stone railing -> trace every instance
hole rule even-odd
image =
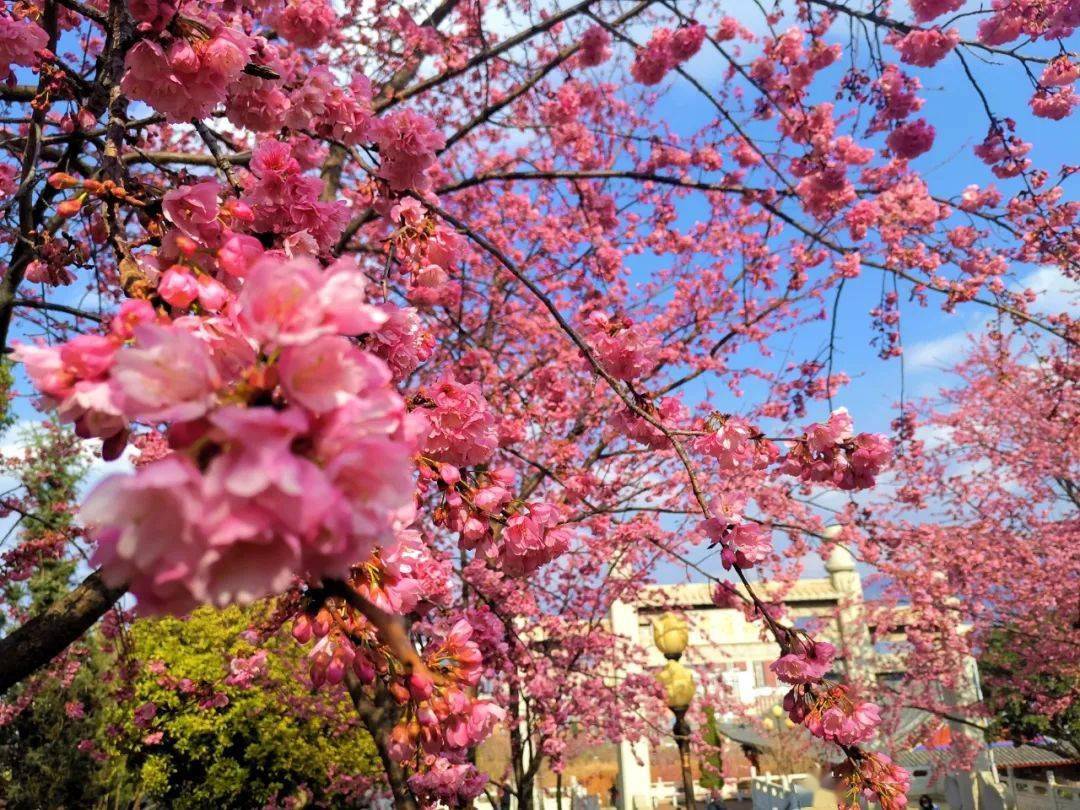
[[[1073,787],[1047,782],[1039,782],[1012,778],[1007,781],[1009,797],[1016,810],[1080,810],[1080,787]]]
[[[773,776],[771,775],[754,777],[751,781],[753,810],[787,810],[812,804],[813,793],[802,788],[800,782],[807,775],[801,774]]]

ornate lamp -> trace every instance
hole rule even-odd
[[[681,616],[671,613],[666,613],[653,622],[653,636],[656,647],[670,660],[676,661],[680,659],[687,646],[689,638],[689,629],[686,620]]]
[[[688,643],[689,635],[687,622],[681,617],[667,612],[653,623],[654,643],[669,661],[656,677],[664,688],[667,705],[675,716],[673,733],[680,755],[684,793],[688,810],[695,810],[694,794],[690,755],[690,728],[685,719],[685,715],[694,695],[696,687],[693,673],[679,661]]]
[[[696,685],[693,674],[687,667],[675,660],[671,660],[657,676],[658,679],[664,687],[668,707],[675,713],[685,713],[691,702],[696,689]]]

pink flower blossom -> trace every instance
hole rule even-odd
[[[502,555],[503,571],[512,576],[525,576],[568,549],[570,537],[569,531],[559,527],[558,511],[547,503],[537,503],[529,506],[528,513],[520,513],[511,517],[502,531]]]
[[[1044,69],[1038,82],[1045,87],[1066,87],[1080,79],[1080,65],[1074,62],[1067,56],[1059,56],[1051,61]]]
[[[206,241],[207,226],[217,221],[219,207],[218,200],[222,188],[216,181],[208,180],[194,184],[182,186],[166,193],[162,200],[162,208],[167,219],[188,236],[199,241]]]
[[[886,39],[900,52],[902,62],[922,67],[932,67],[947,55],[960,41],[959,33],[954,29],[943,31],[937,28],[915,29],[901,37],[893,35]]]
[[[320,307],[315,304],[322,282],[322,272],[316,262],[306,257],[283,261],[278,256],[267,256],[255,264],[249,271],[243,288],[237,300],[238,320],[247,335],[267,347],[303,344],[334,331]]]
[[[207,38],[196,38],[193,42],[180,38],[162,43],[149,39],[140,39],[127,53],[121,88],[130,97],[146,102],[175,122],[206,117],[216,105],[224,101],[229,85],[239,77],[252,52],[252,42],[247,36],[233,29],[218,25]]]
[[[0,15],[0,80],[7,80],[12,74],[12,65],[31,66],[35,60],[35,52],[48,48],[48,36],[42,28],[29,19],[17,19],[9,16],[6,8]]]
[[[741,568],[748,568],[767,559],[772,550],[768,532],[757,524],[743,521],[741,517],[721,514],[702,521],[701,528],[712,541],[712,545],[721,544],[721,561],[724,568],[728,569],[736,565]]]
[[[836,653],[835,647],[828,642],[817,642],[799,643],[796,649],[782,656],[770,665],[770,669],[774,672],[779,680],[789,684],[806,684],[820,681],[830,669]]]
[[[675,64],[670,50],[671,32],[668,28],[657,28],[653,33],[646,45],[638,50],[631,68],[631,73],[635,80],[645,85],[654,85],[660,82],[668,72]]]
[[[67,701],[64,706],[65,715],[70,719],[75,720],[80,720],[85,718],[85,708],[81,701]]]
[[[658,341],[647,333],[644,326],[617,319],[610,319],[602,313],[596,312],[590,316],[588,326],[593,347],[600,362],[608,373],[619,380],[632,380],[645,374],[652,366],[655,361],[653,356],[658,348]]]
[[[423,451],[436,461],[444,461],[459,467],[471,466],[487,461],[497,447],[498,441],[494,415],[483,397],[478,383],[462,384],[450,377],[445,377],[434,386],[425,391],[433,406],[425,411],[429,421],[430,431]]]
[[[257,230],[294,237],[307,236],[320,251],[328,251],[336,243],[348,220],[348,210],[341,201],[326,202],[320,199],[324,185],[321,179],[303,174],[288,145],[274,140],[266,140],[256,145],[251,162],[252,178],[247,184],[243,199],[251,208],[254,218],[254,226]]]
[[[944,14],[958,10],[963,4],[963,0],[909,0],[912,9],[915,13],[916,22],[924,23]]]
[[[578,55],[578,64],[584,67],[595,67],[605,62],[611,57],[611,47],[612,38],[609,32],[598,24],[590,27],[585,33],[582,38]]]
[[[220,383],[219,375],[205,343],[182,330],[144,323],[134,329],[134,344],[121,350],[117,355],[111,376],[116,386],[124,412],[132,418],[148,421],[191,420],[203,415],[213,403],[215,392]]]
[[[1068,116],[1076,106],[1080,104],[1080,95],[1076,94],[1072,87],[1063,87],[1055,91],[1043,90],[1037,91],[1031,99],[1030,104],[1033,114],[1039,117],[1055,120],[1060,120]]]
[[[241,234],[234,234],[227,239],[218,252],[218,261],[220,268],[230,275],[239,278],[246,276],[249,269],[264,255],[265,251],[260,242],[252,236]]]
[[[191,463],[175,455],[139,468],[136,475],[114,475],[103,480],[88,495],[80,511],[80,519],[98,545],[91,562],[102,567],[102,578],[111,586],[127,585],[138,599],[140,610],[145,613],[185,613],[198,603],[188,584],[195,572],[200,551],[195,536],[201,512],[201,476]]]
[[[311,342],[283,349],[278,365],[281,383],[291,400],[318,414],[330,411],[343,405],[360,391],[383,386],[389,383],[391,376],[384,363],[373,356],[358,349],[346,338],[326,334]]]
[[[363,273],[352,259],[339,259],[325,271],[321,279],[316,304],[321,309],[325,318],[339,334],[354,336],[376,332],[392,317],[392,308],[388,306],[378,307],[366,303],[367,282]]]
[[[338,19],[329,3],[324,0],[287,0],[284,6],[271,16],[271,22],[282,36],[301,47],[313,48],[322,44],[338,25]]]
[[[737,417],[728,417],[717,430],[695,440],[694,446],[697,451],[715,457],[721,470],[733,470],[752,464],[754,460],[754,448],[751,438],[755,433],[754,429],[744,420]]]
[[[380,152],[379,176],[386,180],[392,190],[404,190],[413,189],[421,191],[428,189],[431,183],[426,171],[435,163],[435,153],[445,145],[444,137],[430,118],[409,109],[385,115],[376,121],[371,130],[371,136],[378,145]]]
[[[169,269],[161,277],[158,284],[158,294],[171,306],[181,309],[186,309],[195,301],[199,294],[199,286],[194,276],[184,268],[178,266]]]
[[[897,127],[888,135],[887,142],[890,150],[899,158],[912,159],[930,150],[934,142],[935,130],[923,118],[903,124]]]
[[[376,334],[372,351],[387,363],[396,381],[402,381],[430,357],[434,346],[434,337],[422,324],[419,314],[414,308],[408,307],[401,308],[388,305],[383,308],[388,318]]]
[[[666,436],[658,429],[626,407],[622,407],[611,417],[611,425],[618,432],[633,440],[655,449],[666,448],[670,444]],[[655,419],[669,428],[676,428],[687,416],[687,411],[677,397],[666,397],[661,399],[654,415]]]
[[[687,61],[699,51],[704,41],[706,34],[705,26],[697,23],[677,29],[672,35],[669,46],[669,52],[674,62],[679,63]]]

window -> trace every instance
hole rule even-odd
[[[760,688],[767,685],[765,670],[765,662],[761,661],[755,661],[752,666],[753,669],[754,683],[755,688]]]

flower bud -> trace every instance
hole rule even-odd
[[[78,213],[82,206],[82,202],[81,198],[73,198],[75,199],[66,200],[60,203],[56,207],[56,211],[59,216],[66,218],[73,217]]]
[[[291,632],[294,639],[301,644],[306,644],[312,639],[313,633],[312,624],[310,618],[305,614],[301,614],[294,622]]]
[[[79,185],[79,181],[73,176],[67,173],[61,172],[56,172],[50,175],[47,182],[53,189],[66,189],[75,187]]]
[[[412,698],[418,702],[425,700],[431,696],[434,688],[434,684],[429,676],[414,672],[409,675],[407,683],[409,692]]]

